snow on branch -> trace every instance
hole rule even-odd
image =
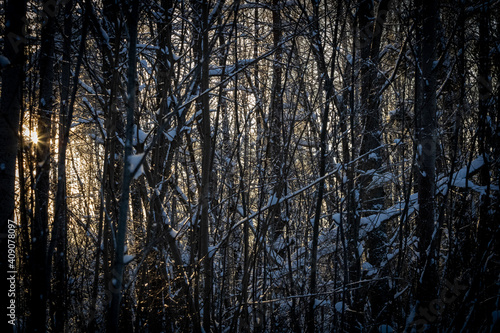
[[[140,177],[144,172],[143,164],[142,162],[144,157],[144,153],[139,153],[141,154],[132,155],[128,157],[129,165],[129,169],[132,174],[133,174],[133,178],[136,179]]]
[[[479,156],[469,164],[453,174],[451,184],[452,187],[467,188],[471,189],[481,194],[486,194],[487,186],[478,185],[472,182],[469,178],[480,170],[485,164],[483,156]],[[449,177],[442,177],[437,183],[437,191],[442,194],[446,193],[448,190]],[[499,191],[499,187],[494,185],[490,185],[490,189],[494,191]]]

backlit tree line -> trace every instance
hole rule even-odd
[[[499,77],[500,71],[500,2],[492,0],[429,1],[353,0],[208,0],[3,0],[0,15],[1,44],[0,165],[1,234],[7,235],[9,220],[15,221],[16,251],[16,326],[2,322],[10,331],[30,332],[496,332],[500,327],[499,187],[500,183]],[[7,237],[2,236],[2,293],[8,293]]]

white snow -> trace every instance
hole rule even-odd
[[[397,178],[390,172],[386,172],[381,174],[377,173],[374,174],[370,183],[367,188],[369,189],[384,185],[389,182]]]
[[[337,312],[342,312],[342,311],[343,306],[346,311],[348,309],[347,305],[343,305],[345,304],[341,301],[340,301],[336,303],[334,307]]]
[[[222,75],[222,68],[214,68],[209,70],[209,76],[218,76]]]
[[[349,53],[347,56],[347,61],[348,61],[351,66],[353,62],[353,59],[351,55]]]
[[[274,192],[269,199],[268,204],[268,206],[276,205],[278,202],[278,198]]]
[[[217,250],[217,247],[215,246],[209,246],[208,251],[208,257],[211,258],[213,257]]]
[[[410,286],[406,286],[403,290],[399,291],[395,294],[393,298],[396,299],[404,293],[409,287]]]
[[[106,43],[107,44],[109,44],[109,37],[106,31],[101,27],[100,29],[101,33],[102,36]]]
[[[368,216],[362,217],[360,220],[361,233],[361,237],[364,237],[365,233],[368,233],[379,227],[382,223],[402,213],[404,206],[404,202],[400,202],[391,207]],[[418,197],[418,193],[414,193],[409,197],[408,215],[410,215],[418,209],[418,202],[417,204]]]
[[[237,69],[239,70],[248,66],[256,60],[254,59],[244,59],[239,61],[238,62],[236,66],[236,64],[230,65],[224,67],[220,66],[213,66],[209,71],[209,75],[212,76],[220,76],[224,73],[226,75],[231,75],[235,73]]]
[[[134,255],[124,255],[123,258],[123,263],[126,264],[130,263],[135,257]]]
[[[172,56],[174,61],[177,61],[182,57],[177,55],[173,52],[172,53]]]
[[[482,194],[486,193],[487,186],[481,186],[474,183],[469,179],[467,179],[469,174],[469,176],[479,170],[485,163],[483,158],[484,157],[480,156],[471,162],[469,166],[466,166],[461,169],[453,174],[452,179],[451,186],[462,188],[468,188]],[[447,185],[448,187],[449,177],[444,177],[437,182],[438,192],[444,193],[448,190]],[[490,189],[498,192],[499,187],[491,184]]]
[[[133,133],[134,133],[133,140],[133,144],[134,146],[138,144],[136,143],[144,143],[148,136],[149,135],[140,129],[139,130],[136,124],[134,124]]]
[[[175,128],[173,128],[168,131],[169,132],[164,133],[167,138],[170,142],[172,142],[177,134],[177,129]]]
[[[470,165],[470,167],[468,171],[470,173],[472,173],[479,169],[485,164],[484,160],[482,156],[479,156],[479,157],[472,161]],[[464,167],[455,174],[455,179],[464,178],[466,178],[467,174],[467,167]]]
[[[11,64],[9,59],[3,55],[0,55],[0,67],[6,67]]]
[[[90,94],[96,95],[95,94],[95,93],[94,89],[81,80],[79,80],[79,82],[80,86]]]
[[[132,155],[128,157],[129,163],[129,171],[133,173],[137,168],[137,170],[133,176],[134,180],[141,176],[144,172],[144,170],[143,166],[141,162],[143,158],[144,154],[145,153],[141,153],[141,154]]]
[[[191,132],[191,127],[187,126],[183,126],[181,129],[181,132],[186,131],[189,135]]]
[[[361,257],[364,251],[364,247],[361,241],[358,245],[358,253],[360,257]]]
[[[381,333],[390,333],[394,332],[394,331],[392,327],[388,325],[380,325],[378,328],[378,332]]]
[[[142,59],[140,59],[140,63],[143,69],[144,68],[148,73],[149,74],[151,74],[152,73],[151,68],[146,60]]]
[[[171,237],[175,239],[178,233],[177,231],[172,228],[171,227],[169,232]]]
[[[314,309],[315,308],[322,306],[329,305],[330,303],[329,301],[325,300],[315,299]]]
[[[369,232],[379,227],[381,223],[389,219],[393,216],[399,214],[399,210],[397,211],[390,212],[393,214],[381,211],[380,213],[371,215],[366,217],[362,217],[360,221],[360,225],[362,226],[366,226],[367,232]]]
[[[364,262],[362,265],[362,269],[367,272],[367,276],[369,277],[377,273],[377,269],[372,266],[369,262]]]
[[[245,216],[243,208],[241,205],[238,205],[237,208],[237,210],[241,217],[244,217]]]
[[[492,312],[492,325],[493,325],[499,320],[500,316],[500,310],[496,310]]]

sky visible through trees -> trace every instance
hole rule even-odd
[[[0,126],[1,287],[4,332],[500,332],[500,127],[499,94],[500,54],[500,1],[290,0],[187,0],[2,0],[0,10],[0,65],[1,73]]]

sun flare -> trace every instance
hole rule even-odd
[[[38,142],[38,137],[36,129],[31,129],[24,127],[23,130],[23,136],[24,136],[26,141],[28,141],[28,142],[36,145]]]
[[[35,131],[30,131],[30,137],[31,141],[33,144],[37,144],[38,143],[38,139],[37,132]]]

